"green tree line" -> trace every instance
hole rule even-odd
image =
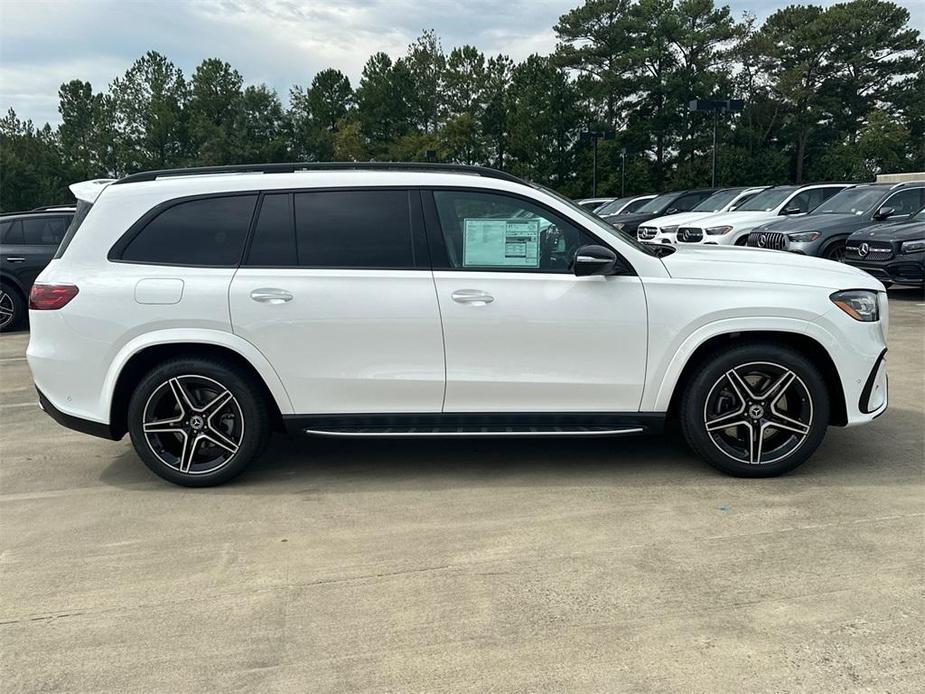
[[[151,50],[101,92],[77,78],[59,87],[60,125],[39,127],[10,110],[0,121],[0,209],[11,210],[68,200],[67,185],[77,180],[124,175],[144,169],[280,161],[440,161],[486,165],[507,170],[574,196],[591,193],[591,148],[579,135],[585,130],[612,131],[615,137],[598,143],[598,194],[620,194],[622,162],[627,193],[703,185],[710,181],[711,114],[687,110],[694,98],[742,98],[745,111],[720,119],[719,181],[724,185],[836,180],[870,180],[877,172],[925,170],[925,45],[905,9],[887,0],[854,0],[829,6],[791,5],[758,22],[748,15],[738,22],[727,7],[710,0],[589,0],[562,16],[556,25],[557,47],[551,55],[532,55],[518,64],[506,55],[487,56],[470,44],[446,50],[433,30],[423,32],[398,59],[381,52],[368,58],[357,85],[336,68],[319,71],[307,86],[292,85],[287,104],[267,85],[249,85],[234,67],[218,58],[205,59],[188,77],[165,56]]]

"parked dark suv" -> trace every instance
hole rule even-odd
[[[29,292],[35,279],[53,257],[74,215],[75,208],[61,206],[36,209],[32,211],[0,215],[0,331],[12,330],[22,326],[26,318]]]
[[[907,219],[925,204],[925,181],[893,184],[885,183],[856,185],[833,196],[805,216],[778,221],[755,229],[749,236],[747,245],[778,250],[782,250],[840,261],[844,260],[846,241],[853,232],[871,225]]]
[[[607,222],[616,228],[635,237],[640,224],[655,218],[692,210],[699,203],[720,189],[703,189],[678,191],[660,194],[647,202],[632,213],[627,213],[611,215],[599,215]]]
[[[922,286],[925,282],[925,207],[911,218],[890,224],[882,224],[864,228],[851,235],[846,244],[845,262],[866,271],[888,286],[892,284],[915,285]]]

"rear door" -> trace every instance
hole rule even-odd
[[[70,217],[66,216],[42,215],[13,221],[8,228],[4,222],[0,259],[4,273],[9,273],[15,276],[27,292],[38,275],[52,258],[67,228]]]
[[[296,414],[437,413],[442,408],[445,380],[442,332],[417,191],[381,188],[372,190],[323,190],[264,193],[248,252],[230,287],[230,306],[234,332],[251,342],[267,357],[286,386]]]

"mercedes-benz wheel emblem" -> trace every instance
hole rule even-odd
[[[858,251],[858,255],[863,258],[869,254],[870,250],[869,244],[865,242],[860,244]]]
[[[759,235],[758,242],[758,246],[762,248],[766,246],[768,238],[767,239],[767,234],[763,233]]]

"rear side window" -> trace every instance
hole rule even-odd
[[[22,222],[19,220],[9,220],[0,223],[0,243],[16,245],[23,245],[23,239]]]
[[[52,245],[57,246],[63,238],[67,227],[68,218],[64,217],[36,217],[22,220],[24,243],[28,245]]]
[[[125,246],[120,259],[128,262],[189,266],[235,267],[240,263],[248,229],[252,218],[257,198],[255,194],[192,200],[175,204],[161,212],[144,226]]]
[[[320,268],[401,269],[415,267],[408,191],[401,190],[361,190],[357,191],[325,191],[298,193],[294,195],[295,229],[298,261],[300,266]]]

